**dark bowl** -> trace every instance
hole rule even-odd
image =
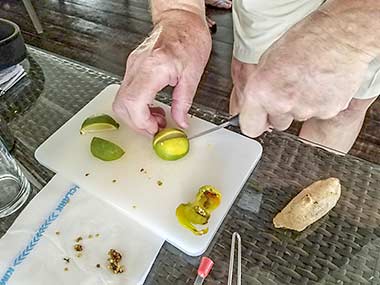
[[[4,69],[11,66],[19,63],[26,58],[26,47],[19,28],[16,24],[10,21],[0,18],[0,70]]]

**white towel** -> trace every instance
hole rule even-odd
[[[23,211],[0,241],[0,285],[51,285],[72,284],[79,285],[118,284],[139,284],[143,283],[162,245],[164,240],[130,219],[117,209],[94,196],[90,193],[70,183],[60,176],[56,175],[29,204]],[[119,274],[113,274],[107,267],[107,253],[110,248],[118,250],[123,256],[121,263],[126,266],[126,272]],[[82,256],[78,257],[73,247],[78,236],[84,238],[79,242],[83,247]],[[68,264],[63,258],[70,258]],[[101,264],[99,269],[96,264]]]
[[[23,67],[19,64],[10,67],[0,71],[0,96],[4,94],[26,75],[26,73]]]

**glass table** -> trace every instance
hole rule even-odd
[[[301,142],[295,137],[286,133],[272,132],[264,135],[258,139],[264,149],[261,161],[241,192],[205,254],[215,260],[215,265],[205,284],[226,284],[232,232],[239,232],[242,238],[242,284],[380,284],[380,265],[379,261],[380,247],[380,192],[377,188],[380,184],[380,166],[348,155],[340,156]],[[0,102],[0,112],[5,117],[17,141],[12,153],[22,165],[33,187],[32,194],[28,201],[49,181],[54,174],[39,164],[34,158],[36,148],[104,88],[110,84],[119,82],[120,78],[29,46],[29,76]],[[314,181],[331,176],[340,178],[342,186],[342,196],[333,211],[301,233],[273,228],[272,218],[301,189]],[[187,256],[166,242],[160,252],[144,284],[193,284],[200,258]],[[215,123],[220,123],[227,118],[228,114],[194,104],[191,110],[192,114]],[[0,237],[10,226],[21,210],[10,216],[0,220]],[[169,94],[161,93],[156,98],[161,101],[170,104]]]

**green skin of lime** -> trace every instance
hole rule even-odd
[[[153,143],[153,148],[157,155],[162,159],[172,161],[177,160],[185,156],[189,151],[190,146],[189,141],[186,135],[183,131],[176,129],[164,129],[155,136]]]
[[[98,137],[94,137],[91,142],[91,151],[92,155],[101,160],[106,161],[111,161],[116,160],[120,158],[124,155],[125,151],[119,146],[111,142],[104,139]]]
[[[100,124],[104,125],[108,125],[110,127],[107,129],[118,129],[119,127],[119,123],[118,123],[110,116],[106,114],[102,114],[104,115],[93,116],[86,119],[85,120],[82,124],[81,129],[81,133],[85,133],[91,131],[101,131],[96,128],[92,129],[92,126],[95,126]]]

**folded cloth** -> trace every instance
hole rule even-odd
[[[0,70],[0,85],[1,85],[9,81],[21,71],[24,71],[23,67],[19,64],[12,66],[3,70]]]
[[[1,71],[0,72],[0,96],[2,95],[12,87],[26,75],[26,73],[23,67],[19,64],[16,65],[8,68],[7,68]]]
[[[120,284],[142,284],[146,277],[162,245],[164,240],[136,222],[130,219],[117,209],[61,177],[56,175],[27,206],[0,241],[0,285],[46,285],[73,284],[77,285]],[[121,264],[125,266],[125,272],[115,275],[108,267],[108,251],[113,248],[122,254]],[[82,245],[82,251],[76,251],[80,249],[76,244]]]

